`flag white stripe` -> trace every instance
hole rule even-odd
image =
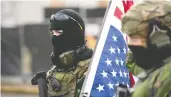
[[[135,76],[133,75],[134,82],[136,83],[139,79]]]

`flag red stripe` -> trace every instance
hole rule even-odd
[[[122,1],[124,8],[124,10],[125,14],[128,10],[128,8],[129,10],[132,5],[133,5],[133,1],[129,0],[125,0],[127,1]]]
[[[131,86],[132,88],[135,83],[133,76],[130,72],[129,74],[130,78],[130,88]]]
[[[121,18],[123,14],[121,10],[117,7],[115,9],[114,16],[115,16],[119,19],[121,20]]]

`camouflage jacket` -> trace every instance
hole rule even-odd
[[[152,69],[142,73],[138,75],[139,81],[134,85],[133,89],[135,90],[132,95],[131,97],[171,97],[171,56],[165,63],[163,66],[157,69]]]

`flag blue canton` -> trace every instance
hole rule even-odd
[[[104,39],[105,43],[105,44],[102,51],[102,54],[101,54],[97,69],[94,82],[90,93],[90,97],[116,97],[116,89],[119,84],[123,84],[127,86],[128,88],[130,85],[129,74],[128,70],[125,65],[127,49],[127,46],[125,42],[122,34],[118,29],[111,25],[109,29],[109,32],[105,32],[108,33],[106,41]]]

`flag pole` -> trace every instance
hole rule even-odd
[[[95,52],[97,52],[97,49],[96,49],[99,42],[101,36],[102,36],[101,32],[103,31],[104,25],[109,11],[110,5],[111,7],[112,0],[110,0],[108,3],[108,5],[106,9],[106,10],[102,23],[100,33],[98,38],[97,41],[94,51],[93,56],[91,61],[87,72],[86,75],[84,82],[82,87],[81,92],[79,97],[88,97],[88,92],[85,91],[85,88],[88,77],[91,72],[90,71],[91,68],[90,68],[92,64],[93,66],[92,62],[93,58],[94,60]]]

